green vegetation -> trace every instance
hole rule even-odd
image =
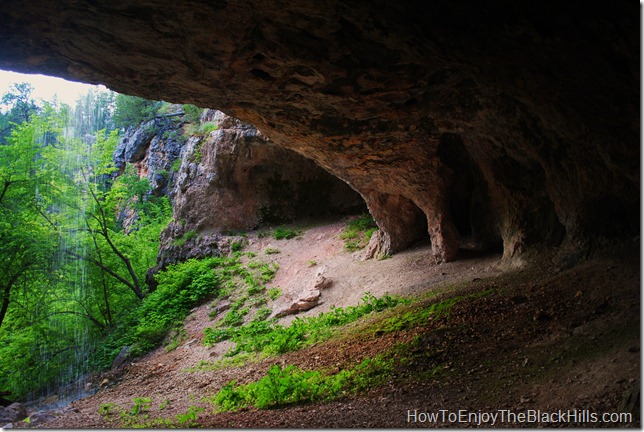
[[[251,406],[262,410],[292,404],[329,400],[379,387],[388,381],[399,376],[406,366],[414,363],[418,347],[423,341],[417,336],[409,341],[397,344],[371,358],[364,358],[358,363],[339,370],[335,369],[303,370],[293,365],[289,365],[283,368],[277,364],[272,365],[264,376],[256,381],[240,385],[234,380],[227,383],[210,400],[218,412],[235,411]],[[382,316],[374,317],[354,331],[379,337],[392,332],[403,332],[409,329],[426,325],[429,320],[447,317],[455,304],[462,300],[464,296],[451,297],[438,302],[424,299],[414,300],[394,301],[390,298],[377,299],[369,295],[358,306],[344,310],[339,308],[315,318],[302,320],[296,319],[290,327],[285,328],[264,323],[259,326],[237,329],[237,335],[246,332],[256,341],[260,340],[261,329],[270,329],[270,339],[280,340],[280,331],[289,336],[282,339],[289,341],[279,353],[298,349],[313,341],[320,341],[330,335],[324,328],[346,325],[369,311],[381,311],[401,303],[401,307]],[[236,365],[253,358],[248,356],[251,349],[238,355],[242,358],[235,362],[236,356],[216,364],[204,362],[191,371],[210,370]],[[422,376],[433,377],[446,372],[440,362],[424,371]],[[489,290],[465,296],[479,297],[491,294]],[[309,339],[298,339],[300,334],[306,334]],[[274,353],[274,349],[270,347],[269,352]]]
[[[367,245],[373,234],[377,229],[375,222],[369,214],[363,214],[357,219],[350,221],[347,227],[340,235],[339,238],[345,241],[345,249],[352,252],[363,248]]]
[[[225,340],[230,340],[237,345],[225,355],[233,356],[243,352],[250,353],[261,353],[265,355],[275,355],[297,350],[303,347],[328,338],[332,336],[334,328],[350,323],[372,312],[379,312],[405,302],[405,299],[387,295],[377,298],[368,293],[361,299],[360,305],[343,308],[332,308],[328,313],[321,313],[318,317],[296,318],[287,328],[272,321],[252,321],[243,326],[222,326],[205,329],[204,345],[210,345]]]
[[[197,123],[199,122],[204,111],[205,110],[194,105],[188,104],[184,104],[182,107],[185,114],[186,120],[191,123]]]
[[[185,233],[180,237],[172,240],[172,245],[175,246],[180,247],[184,245],[188,242],[193,239],[197,236],[197,232],[194,230],[190,230]]]
[[[180,413],[171,418],[158,417],[154,419],[150,419],[152,399],[148,398],[134,397],[131,409],[122,408],[113,403],[105,404],[101,404],[98,411],[102,417],[115,423],[115,426],[121,428],[180,428],[197,427],[197,422],[198,414],[206,410],[203,408],[191,405],[185,413]],[[171,404],[167,398],[160,405],[158,410],[161,411]]]
[[[115,100],[116,110],[113,119],[115,125],[119,128],[126,129],[130,126],[140,124],[150,120],[156,115],[158,110],[162,107],[163,102],[147,100],[139,97],[117,94]]]
[[[276,248],[269,248],[271,247],[264,249],[264,253],[268,255],[277,254],[281,253],[280,252],[280,250]]]
[[[396,360],[396,356],[388,353],[365,359],[354,367],[334,374],[330,374],[323,371],[304,371],[291,364],[283,368],[279,365],[272,365],[264,377],[255,382],[237,386],[235,380],[228,382],[211,400],[218,412],[235,411],[251,405],[259,409],[265,409],[292,404],[322,400],[330,400],[345,395],[359,392],[382,385],[392,376],[401,362]]]
[[[273,229],[272,235],[276,240],[296,238],[302,234],[302,230],[298,229],[290,228],[286,228],[281,226]]]
[[[156,284],[146,285],[146,271],[156,265],[160,234],[171,219],[171,205],[167,198],[153,196],[149,182],[128,163],[123,171],[113,163],[114,152],[124,131],[148,122],[149,129],[163,133],[164,139],[179,139],[177,131],[167,129],[173,116],[182,115],[182,121],[198,128],[199,134],[209,134],[217,128],[213,122],[200,123],[202,109],[186,104],[180,112],[175,105],[93,89],[79,100],[75,108],[62,104],[33,101],[31,85],[15,84],[2,98],[0,109],[0,297],[0,390],[10,391],[16,399],[34,398],[87,372],[107,368],[124,347],[130,347],[130,356],[136,356],[164,343],[167,350],[175,349],[187,336],[181,325],[190,310],[200,303],[221,295],[237,295],[232,308],[222,319],[226,326],[241,326],[247,317],[259,323],[268,316],[266,285],[274,276],[278,265],[251,260],[254,256],[241,254],[243,242],[232,243],[232,256],[186,262],[168,267],[156,275]],[[143,400],[137,400],[128,415],[140,417],[150,409]],[[172,242],[180,246],[199,235],[193,229]],[[177,159],[170,169],[158,173],[167,177],[180,169],[181,160]]]
[[[0,252],[0,388],[9,391],[17,398],[37,396],[41,391],[94,368],[100,346],[121,325],[130,312],[150,293],[144,283],[146,270],[154,265],[158,251],[159,234],[169,220],[171,211],[168,199],[152,197],[147,179],[141,180],[130,168],[116,178],[112,157],[120,137],[115,125],[130,115],[131,105],[117,103],[115,112],[109,105],[114,99],[114,93],[92,91],[80,101],[74,112],[68,105],[37,105],[29,99],[29,86],[20,86],[18,94],[4,99],[14,104],[9,112],[0,114],[1,119],[12,118],[0,150],[0,240],[3,246]],[[87,145],[86,134],[94,135],[92,146]],[[90,112],[96,122],[75,121],[89,117]]]
[[[171,265],[155,276],[159,286],[154,292],[148,295],[138,307],[131,312],[122,325],[108,337],[101,347],[103,353],[96,358],[102,367],[106,367],[118,353],[122,346],[132,346],[131,355],[141,355],[156,347],[168,337],[168,333],[174,328],[180,328],[185,318],[192,308],[210,298],[216,297],[223,293],[227,287],[246,292],[234,301],[221,321],[222,325],[234,328],[242,325],[246,316],[251,312],[251,307],[245,304],[252,298],[260,294],[264,289],[263,284],[271,280],[277,270],[277,265],[252,261],[246,264],[241,263],[242,253],[235,253],[228,257],[213,257],[199,260],[192,259],[182,263]],[[176,330],[171,336],[165,350],[174,349],[183,340],[181,330]]]
[[[282,291],[281,288],[277,287],[273,287],[269,289],[267,293],[268,297],[272,300],[276,300],[278,298],[282,295]]]
[[[189,124],[184,127],[184,136],[197,136],[202,138],[208,136],[212,132],[218,129],[217,123],[209,122],[200,123],[196,122],[198,123],[193,123]],[[195,154],[198,150],[197,148]]]
[[[232,252],[237,252],[242,250],[244,245],[245,244],[241,241],[234,241],[233,243],[232,241],[230,248]]]

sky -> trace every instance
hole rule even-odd
[[[0,70],[0,97],[10,89],[12,83],[30,82],[34,90],[31,96],[35,99],[43,99],[47,101],[52,101],[56,95],[59,102],[65,103],[73,107],[76,101],[80,95],[85,95],[89,89],[97,86],[76,82],[68,81],[61,78],[40,75],[24,74]],[[105,86],[98,86],[102,89],[105,90]]]

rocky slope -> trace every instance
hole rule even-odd
[[[379,297],[386,293],[421,299],[422,309],[448,298],[460,298],[447,316],[429,318],[413,326],[403,325],[387,330],[387,322],[404,322],[412,311],[407,307],[372,315],[338,330],[336,337],[293,352],[217,368],[199,367],[224,360],[231,343],[224,341],[209,347],[202,345],[204,327],[214,326],[223,314],[212,317],[220,302],[207,302],[193,311],[184,324],[185,337],[177,348],[168,352],[162,347],[142,358],[129,360],[120,367],[90,380],[101,391],[60,410],[39,414],[42,428],[122,428],[129,419],[142,426],[154,419],[172,419],[195,407],[205,409],[196,416],[196,425],[209,428],[360,427],[475,427],[477,422],[408,422],[407,411],[431,412],[467,410],[471,412],[556,413],[553,422],[511,421],[496,422],[495,427],[639,427],[640,325],[638,242],[633,241],[596,253],[591,259],[568,270],[555,271],[546,254],[520,270],[499,268],[501,254],[483,256],[472,249],[453,263],[434,264],[429,245],[414,248],[383,261],[363,261],[344,249],[339,237],[347,222],[308,227],[300,238],[282,241],[250,234],[245,251],[254,252],[258,258],[280,264],[273,284],[283,288],[283,296],[265,305],[275,310],[295,298],[315,280],[316,271],[323,266],[332,285],[323,290],[319,305],[303,314],[312,317],[333,307],[355,305],[368,291]],[[261,410],[252,407],[236,413],[216,413],[208,399],[232,379],[241,384],[259,379],[274,364],[337,372],[404,345],[405,349],[397,351],[398,366],[383,384],[376,375],[367,379],[367,390],[332,400]],[[609,424],[592,423],[578,415],[577,419],[556,416],[560,409],[593,413],[631,413],[630,420]],[[131,411],[135,398],[151,398],[150,408],[136,415],[119,417],[118,410]],[[101,406],[112,404],[111,413],[101,415]],[[279,254],[264,254],[268,247],[281,250]],[[284,326],[294,319],[290,316],[280,319]],[[15,427],[29,426],[16,421]]]
[[[0,5],[0,67],[21,71],[46,73],[105,84],[120,92],[216,108],[252,124],[279,146],[289,148],[311,159],[361,193],[381,229],[379,248],[383,254],[399,251],[429,234],[434,255],[445,262],[456,258],[461,237],[472,236],[483,249],[503,248],[504,258],[519,263],[527,250],[542,244],[560,247],[562,262],[573,262],[607,240],[630,235],[639,231],[639,11],[636,3],[511,1],[389,1],[269,2],[257,0],[214,2],[151,0],[102,1],[64,0],[58,2],[5,0]]]

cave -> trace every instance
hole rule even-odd
[[[379,226],[380,251],[385,254],[401,251],[428,235],[437,261],[454,261],[464,238],[469,238],[483,250],[503,250],[503,258],[511,261],[542,245],[559,249],[561,255],[582,255],[614,238],[639,235],[639,11],[636,3],[511,1],[495,0],[486,2],[446,1],[355,2],[351,1],[278,3],[251,0],[214,2],[153,0],[119,1],[62,0],[57,2],[5,0],[0,5],[0,68],[21,72],[40,73],[105,85],[118,92],[217,109],[252,124],[278,145],[299,153],[350,185],[362,196]]]

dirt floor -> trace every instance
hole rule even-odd
[[[326,265],[325,275],[334,283],[322,293],[320,305],[298,316],[314,316],[335,306],[356,305],[367,291],[378,297],[386,293],[417,298],[433,291],[439,295],[426,299],[427,305],[456,294],[463,297],[444,318],[430,319],[422,325],[388,333],[360,332],[360,323],[348,326],[343,336],[291,353],[225,369],[191,372],[185,370],[204,361],[215,362],[231,347],[228,341],[209,347],[202,346],[203,329],[215,323],[208,317],[213,306],[210,302],[195,309],[185,322],[186,338],[177,349],[167,352],[162,347],[142,358],[129,360],[122,368],[93,377],[93,386],[101,389],[97,393],[50,413],[56,418],[39,426],[49,428],[122,428],[118,415],[100,415],[99,408],[107,403],[129,411],[135,398],[150,398],[149,418],[171,418],[196,406],[204,408],[197,418],[197,426],[211,428],[307,428],[360,427],[377,428],[494,426],[499,427],[639,427],[640,349],[640,292],[639,239],[603,251],[567,270],[556,270],[547,251],[521,269],[501,270],[499,255],[482,255],[464,249],[456,262],[435,265],[426,244],[384,260],[360,260],[360,253],[345,252],[339,236],[347,221],[307,228],[299,239],[281,240],[251,236],[244,251],[254,251],[264,260],[277,262],[280,268],[270,286],[279,286],[284,294],[269,306],[276,310],[312,284],[317,270]],[[383,385],[329,402],[304,404],[268,410],[250,408],[234,413],[216,413],[204,398],[213,395],[231,379],[243,384],[261,378],[272,364],[294,364],[303,369],[335,368],[340,370],[406,341],[416,341],[408,355],[411,360]],[[266,248],[278,249],[280,253],[265,255]],[[617,418],[619,412],[630,413],[631,417]],[[280,319],[287,325],[293,316]]]

